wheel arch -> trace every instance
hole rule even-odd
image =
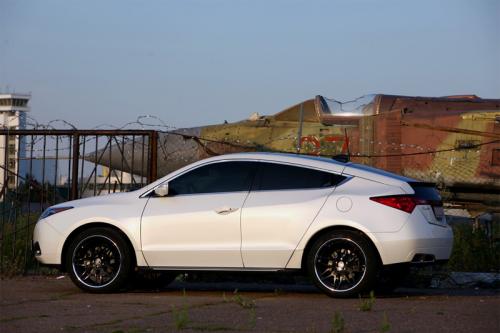
[[[362,237],[367,240],[372,247],[376,254],[378,260],[378,264],[382,265],[383,261],[382,261],[380,253],[377,247],[371,238],[362,231],[356,228],[350,226],[342,225],[337,225],[333,226],[326,227],[315,232],[309,239],[306,244],[302,253],[301,264],[301,269],[305,270],[307,266],[307,257],[310,250],[316,240],[324,234],[329,232],[336,231],[352,231],[358,233]]]
[[[66,271],[65,262],[65,257],[69,246],[75,237],[80,233],[86,230],[93,228],[100,227],[109,229],[113,230],[117,232],[122,236],[130,250],[133,255],[132,257],[133,263],[131,264],[135,267],[137,265],[137,261],[135,249],[131,241],[127,235],[119,228],[112,224],[107,223],[103,222],[91,222],[93,223],[88,223],[80,226],[75,229],[69,234],[64,243],[62,248],[61,255],[61,261],[60,270],[64,272]]]

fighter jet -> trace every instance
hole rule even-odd
[[[183,166],[209,156],[246,151],[264,151],[316,155],[361,163],[428,182],[437,183],[447,204],[478,211],[500,211],[500,99],[483,99],[475,95],[463,95],[439,97],[417,97],[377,94],[363,96],[353,101],[343,102],[319,96],[301,102],[273,115],[252,114],[249,118],[238,122],[160,132],[158,139],[158,176],[162,176]],[[130,165],[141,166],[139,147],[128,142],[123,150],[116,146],[111,147],[111,154],[106,154],[101,163],[119,171],[123,164],[122,157],[128,161],[126,171],[139,175],[143,172],[139,167],[129,170]],[[85,158],[92,161],[95,154],[90,154]]]

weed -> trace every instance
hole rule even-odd
[[[188,308],[185,304],[181,309],[177,309],[174,305],[172,308],[172,315],[174,320],[175,328],[178,330],[186,329],[189,322]]]
[[[249,309],[253,309],[255,306],[255,302],[252,300],[242,296],[238,294],[235,294],[233,297],[234,302],[241,306],[242,308]]]
[[[365,299],[360,299],[361,302],[359,308],[362,311],[371,311],[375,302],[375,298],[374,291],[371,291],[369,295],[369,298]]]
[[[342,313],[336,312],[335,312],[331,322],[331,326],[330,333],[343,333],[345,329],[345,323],[344,319],[341,314]]]
[[[249,327],[252,329],[254,329],[256,325],[256,318],[257,320],[256,314],[255,307],[253,307],[249,309]]]
[[[383,333],[389,332],[391,326],[388,320],[386,312],[384,312],[383,318],[380,329],[380,332]]]

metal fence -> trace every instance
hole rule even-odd
[[[136,189],[157,179],[157,154],[158,132],[150,130],[78,130],[0,130],[0,274],[5,275],[38,272],[40,268],[33,256],[31,246],[33,228],[41,212],[49,206],[62,202],[80,198]],[[121,165],[117,167],[111,164],[111,153],[114,159],[121,156]]]

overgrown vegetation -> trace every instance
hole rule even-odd
[[[335,312],[332,319],[330,333],[343,333],[345,330],[345,322],[343,317],[341,313],[337,312]]]
[[[181,330],[187,328],[188,325],[190,321],[189,318],[188,309],[187,305],[185,305],[178,309],[177,307],[173,306],[172,307],[172,315],[174,322],[174,323],[176,330]]]
[[[491,240],[488,236],[486,230],[480,229],[473,230],[472,224],[461,223],[453,225],[454,237],[454,242],[452,254],[448,264],[448,270],[453,271],[476,272],[500,272],[500,223],[492,223],[491,234]]]
[[[371,311],[375,302],[375,295],[373,290],[369,292],[369,297],[364,299],[360,298],[360,303],[359,310],[366,312],[367,311]]]
[[[386,312],[384,312],[383,317],[383,319],[380,328],[380,332],[383,333],[389,332],[391,328],[391,326],[388,320],[388,318]]]

